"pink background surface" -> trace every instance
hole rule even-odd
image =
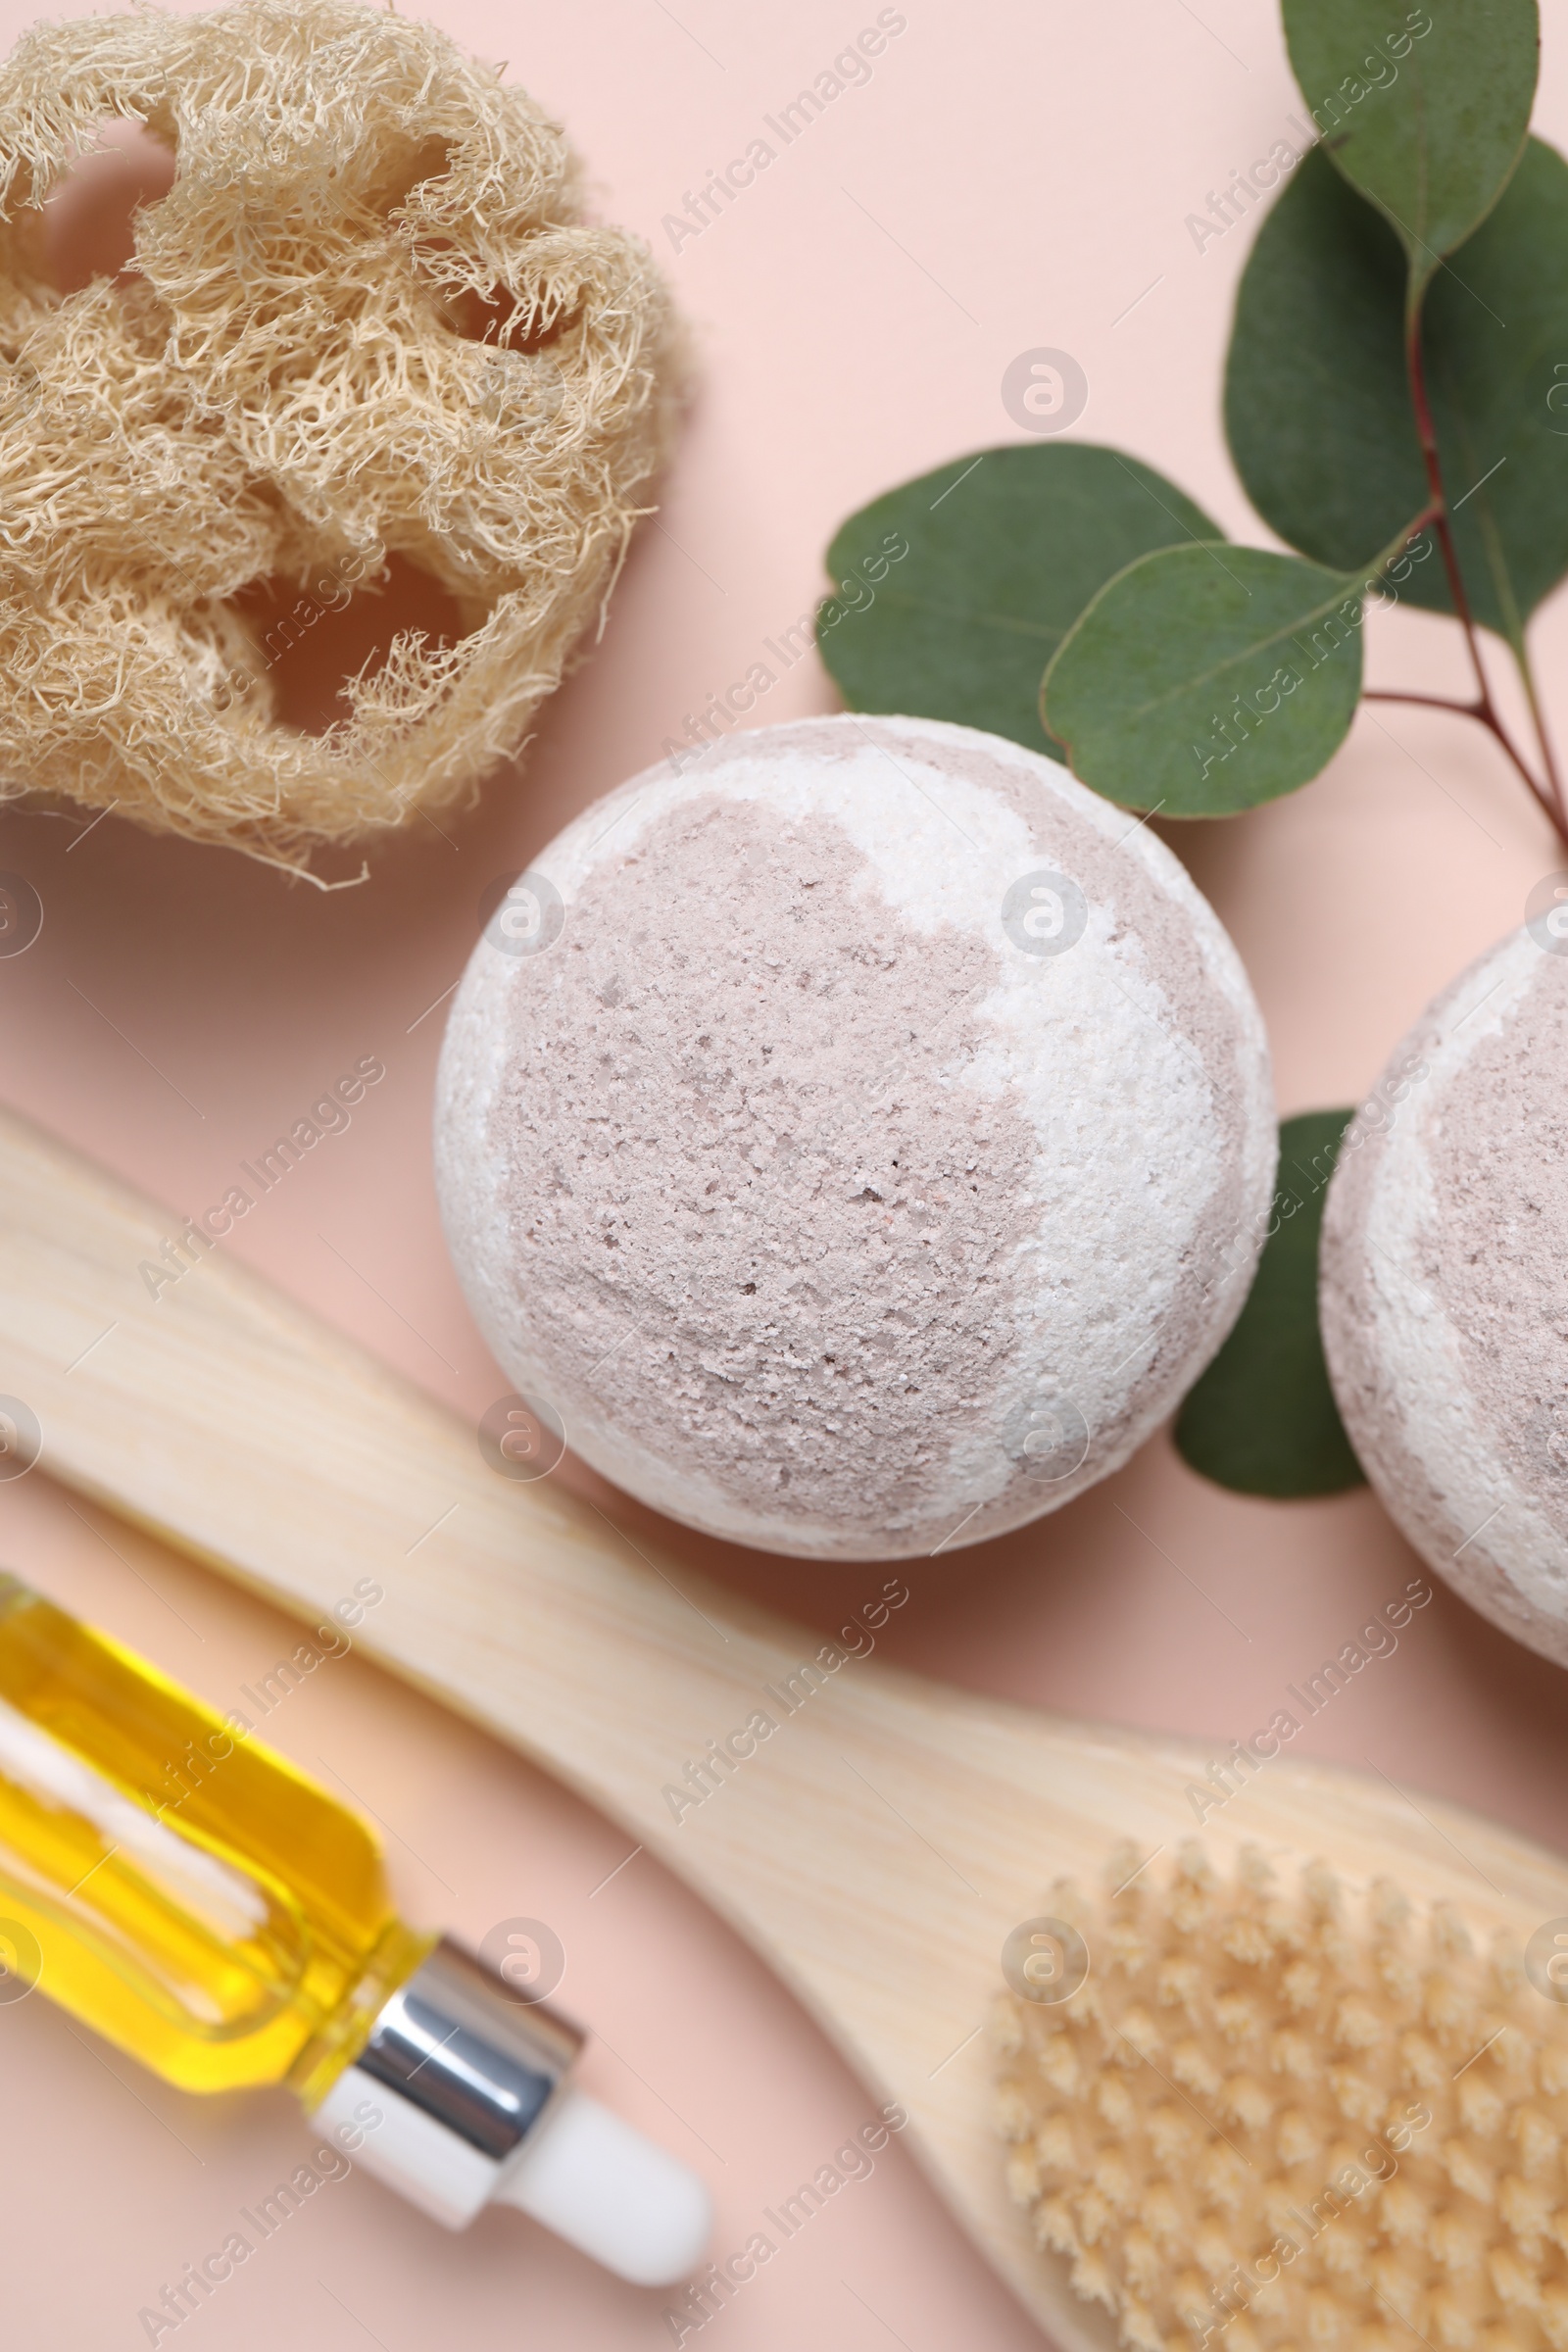
[[[652,239],[697,335],[702,384],[657,523],[640,536],[599,652],[545,713],[522,778],[497,777],[476,815],[378,853],[368,887],[326,898],[230,857],[45,814],[0,813],[0,866],[27,874],[47,906],[37,946],[0,967],[4,1097],[181,1211],[197,1211],[356,1057],[378,1054],[388,1077],[225,1245],[471,1419],[508,1388],[469,1324],[436,1227],[426,1130],[442,998],[466,960],[487,884],[524,864],[570,813],[637,768],[820,590],[820,552],[843,514],[908,473],[1014,435],[998,391],[1008,361],[1042,344],[1074,353],[1092,387],[1078,434],[1126,447],[1171,473],[1231,530],[1258,538],[1222,451],[1217,385],[1244,230],[1196,251],[1183,220],[1298,111],[1273,10],[1261,0],[1125,0],[1119,8],[906,2],[907,30],[723,218],[672,255],[661,220],[875,17],[870,0],[805,0],[783,13],[718,0],[598,0],[550,12],[438,2],[436,21],[510,69],[568,122],[601,211]],[[628,1841],[510,1753],[353,1655],[322,1669],[267,1721],[270,1740],[385,1824],[391,1879],[408,1915],[471,1936],[517,1913],[549,1920],[568,1953],[561,2000],[597,2029],[585,2080],[706,2173],[719,2201],[715,2253],[727,2253],[870,2112],[871,2101],[758,1960],[645,1856],[601,1887]],[[1190,1475],[1161,1437],[1114,1481],[1011,1540],[914,1565],[886,1651],[974,1688],[1229,1744],[1417,1569],[1369,1494],[1279,1507],[1223,1494]],[[1225,827],[1170,835],[1239,941],[1271,1028],[1282,1111],[1353,1100],[1431,993],[1516,920],[1553,847],[1486,739],[1455,720],[1382,707],[1302,795]],[[284,2095],[196,2102],[143,2076],[35,1998],[0,2010],[0,2321],[9,2345],[101,2352],[145,2341],[136,2313],[300,2158],[307,2132]],[[610,2352],[669,2342],[661,2296],[623,2287],[514,2215],[451,2239],[358,2175],[315,2198],[180,2333],[211,2348],[589,2342]],[[1472,1803],[1558,1844],[1568,1740],[1560,1677],[1443,1593],[1298,1742]],[[1023,2352],[1038,2336],[895,2146],[810,2224],[705,2333],[738,2352],[904,2344]],[[296,1640],[286,1620],[33,1477],[0,1489],[0,1558],[225,1708]],[[718,1574],[826,1626],[866,1576],[739,1553],[674,1536]],[[1442,686],[1456,659],[1446,624],[1399,613],[1369,624],[1372,677]],[[806,659],[759,706],[760,722],[835,707],[828,680]],[[1549,29],[1540,128],[1568,135],[1568,48]],[[1540,629],[1546,691],[1568,730],[1562,607]],[[5,42],[28,20],[0,0]]]

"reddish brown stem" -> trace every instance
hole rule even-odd
[[[1475,719],[1492,732],[1563,840],[1568,845],[1568,834],[1556,802],[1522,760],[1490,704],[1479,700],[1465,702],[1452,698],[1397,689],[1382,690],[1366,689],[1361,699],[1404,703],[1439,709]]]
[[[1464,702],[1455,698],[1398,689],[1365,689],[1362,699],[1416,704],[1442,709],[1460,714],[1478,718],[1482,716],[1482,706],[1477,702]]]
[[[1434,703],[1476,718],[1492,732],[1547,815],[1560,837],[1568,844],[1568,803],[1537,711],[1537,729],[1548,776],[1544,787],[1522,757],[1494,705],[1483,662],[1477,629],[1458,562],[1447,506],[1435,426],[1426,385],[1419,309],[1411,314],[1406,332],[1406,361],[1413,412],[1431,501],[1429,511],[1440,544],[1453,608],[1465,636],[1477,681],[1477,699],[1472,706],[1438,697],[1392,695],[1377,698]]]

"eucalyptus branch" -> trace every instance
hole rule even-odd
[[[1495,707],[1483,660],[1481,646],[1454,541],[1436,430],[1427,388],[1421,335],[1420,305],[1413,306],[1406,328],[1405,359],[1413,415],[1431,498],[1428,512],[1440,544],[1453,608],[1466,641],[1477,681],[1477,694],[1474,703],[1446,702],[1446,698],[1380,695],[1376,699],[1428,701],[1471,716],[1490,730],[1564,841],[1568,845],[1568,801],[1551,754],[1530,667],[1521,643],[1514,649],[1547,773],[1544,785],[1527,763]]]
[[[1432,502],[1430,507],[1447,577],[1451,601],[1463,630],[1476,674],[1479,700],[1490,708],[1491,696],[1467,593],[1454,545],[1436,431],[1426,385],[1419,308],[1412,314],[1406,333],[1405,359],[1414,418]]]
[[[1398,688],[1381,689],[1365,688],[1362,700],[1425,706],[1475,718],[1481,715],[1479,704],[1474,701],[1467,702],[1451,697]]]
[[[1568,832],[1555,798],[1522,760],[1512,743],[1496,721],[1494,713],[1479,699],[1467,702],[1455,698],[1400,689],[1363,689],[1363,700],[1407,704],[1439,709],[1477,720],[1492,732],[1528,786],[1559,835],[1568,843]]]

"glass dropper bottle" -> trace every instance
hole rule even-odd
[[[461,1944],[408,1928],[391,1909],[378,1846],[366,1824],[280,1757],[217,1715],[130,1651],[0,1572],[0,1992],[37,1988],[168,2082],[195,2093],[284,2082],[364,2166],[451,2229],[464,2228],[492,2199],[518,2206],[620,2275],[643,2284],[669,2283],[693,2269],[710,2232],[709,2193],[695,2175],[566,2080],[584,2035],[542,2001],[528,2001]]]

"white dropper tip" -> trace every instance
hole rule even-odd
[[[517,2207],[620,2277],[638,2285],[668,2285],[690,2275],[708,2244],[712,2223],[711,2199],[705,2183],[693,2171],[589,2096],[567,2084],[560,2092],[498,2184],[493,2200]]]

